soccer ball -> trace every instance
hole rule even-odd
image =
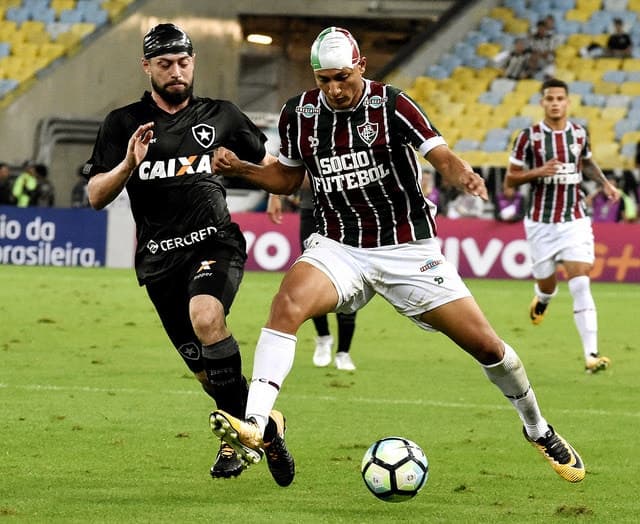
[[[361,466],[361,472],[366,486],[377,498],[389,502],[401,502],[414,497],[427,481],[429,468],[427,458],[423,451],[417,444],[410,440],[402,437],[387,437],[373,443],[366,452],[363,458]]]

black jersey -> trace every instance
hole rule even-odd
[[[256,163],[264,160],[266,136],[231,102],[206,98],[192,97],[188,106],[175,114],[166,113],[156,105],[148,91],[140,101],[115,110],[108,114],[99,131],[92,155],[84,170],[88,177],[113,169],[126,155],[129,138],[141,124],[154,121],[154,135],[145,158],[132,174],[126,185],[137,230],[137,243],[135,263],[139,283],[144,284],[164,276],[188,260],[206,242],[214,240],[237,244],[241,248],[243,243],[238,240],[239,228],[231,219],[226,203],[226,195],[221,176],[212,173],[211,154],[216,147],[223,146],[235,152],[241,159]]]

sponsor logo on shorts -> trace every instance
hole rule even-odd
[[[444,281],[444,278],[442,277],[435,277],[434,280],[438,285],[442,285]]]
[[[201,261],[200,266],[196,273],[200,273],[204,271],[211,271],[213,265],[217,262],[214,260],[203,260],[205,261]]]
[[[198,360],[200,357],[200,346],[193,342],[190,342],[179,346],[178,351],[183,358],[190,360]]]
[[[419,268],[420,272],[425,272],[443,263],[443,261],[439,259],[428,259],[425,263],[424,265],[423,265]]]
[[[181,237],[176,237],[159,241],[153,240],[148,241],[146,247],[153,255],[159,250],[166,252],[176,249],[189,247],[203,241],[217,233],[217,228],[213,226],[208,226],[189,233]]]

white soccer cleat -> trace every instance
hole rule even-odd
[[[335,356],[335,366],[338,370],[347,371],[355,371],[356,367],[349,353],[345,352],[337,352]]]
[[[331,335],[316,337],[316,345],[313,357],[313,364],[317,367],[324,367],[328,366],[331,362],[333,339]]]

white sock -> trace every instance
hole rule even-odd
[[[548,304],[551,300],[558,292],[558,287],[556,286],[551,294],[548,294],[541,291],[537,283],[535,283],[534,286],[534,291],[540,302],[544,304]]]
[[[297,337],[263,327],[255,350],[252,380],[249,389],[246,411],[246,418],[254,417],[263,434],[268,421],[270,413],[274,405],[282,384],[293,366]]]
[[[504,358],[499,363],[488,365],[482,365],[485,374],[502,392],[512,403],[524,425],[528,435],[535,440],[544,435],[548,429],[548,424],[541,414],[535,394],[529,382],[523,365],[517,354],[508,344],[503,341],[504,347]]]
[[[598,329],[596,307],[590,289],[590,280],[588,276],[579,276],[573,278],[568,281],[568,286],[573,298],[573,304],[574,320],[578,331],[582,341],[584,355],[586,360],[590,355],[598,355],[597,331]]]

